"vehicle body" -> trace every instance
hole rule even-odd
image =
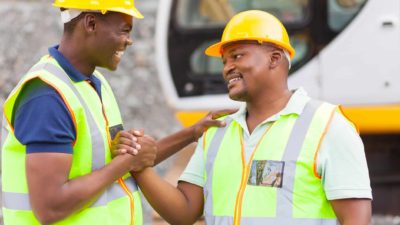
[[[248,9],[258,9],[270,12],[278,17],[286,26],[296,53],[289,76],[289,88],[294,89],[303,86],[312,97],[342,105],[345,115],[357,125],[364,141],[374,194],[374,213],[400,213],[400,143],[400,0],[394,0],[176,0],[162,0],[159,6],[156,36],[157,62],[160,79],[167,101],[175,110],[183,125],[189,125],[201,117],[206,112],[213,109],[238,107],[240,103],[229,100],[225,83],[221,77],[222,64],[220,59],[205,56],[203,52],[206,47],[220,39],[225,24],[236,12]]]

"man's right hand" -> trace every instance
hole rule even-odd
[[[137,142],[141,147],[140,146],[140,150],[137,155],[132,156],[132,167],[131,171],[133,172],[137,172],[142,170],[147,167],[151,167],[155,165],[154,164],[156,158],[157,152],[157,148],[156,141],[151,137],[147,135],[145,135],[137,137]]]
[[[135,130],[131,130],[129,131],[123,131],[119,132],[117,136],[113,141],[112,156],[115,157],[119,155],[127,155],[124,157],[130,158],[132,167],[130,171],[137,172],[147,167],[150,167],[154,165],[154,161],[156,157],[157,152],[157,148],[156,141],[152,137],[143,134],[143,131]]]

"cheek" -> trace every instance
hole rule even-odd
[[[246,75],[255,76],[257,75],[255,74],[261,73],[264,69],[265,71],[266,66],[261,64],[261,63],[262,62],[253,60],[254,61],[249,61],[241,63],[239,67],[241,72]]]

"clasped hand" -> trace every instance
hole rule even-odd
[[[112,158],[118,155],[122,155],[127,153],[131,155],[132,164],[133,166],[132,171],[137,172],[143,170],[144,168],[153,166],[155,161],[157,152],[157,148],[156,141],[150,136],[144,135],[143,131],[133,130],[126,131],[120,131],[116,137],[113,141],[112,148]]]

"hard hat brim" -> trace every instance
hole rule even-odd
[[[118,12],[132,16],[138,19],[141,19],[145,17],[139,12],[140,11],[136,9],[138,8],[129,9],[121,8],[112,8],[108,10],[111,11]]]
[[[284,43],[279,42],[269,39],[249,38],[239,38],[237,39],[232,39],[228,41],[220,42],[214,44],[210,46],[205,50],[205,54],[212,57],[221,57],[222,55],[222,47],[227,44],[235,42],[246,41],[260,41],[266,43],[271,43],[276,45],[287,50],[289,53],[291,59],[293,59],[293,58],[295,54],[295,50],[290,46]]]

